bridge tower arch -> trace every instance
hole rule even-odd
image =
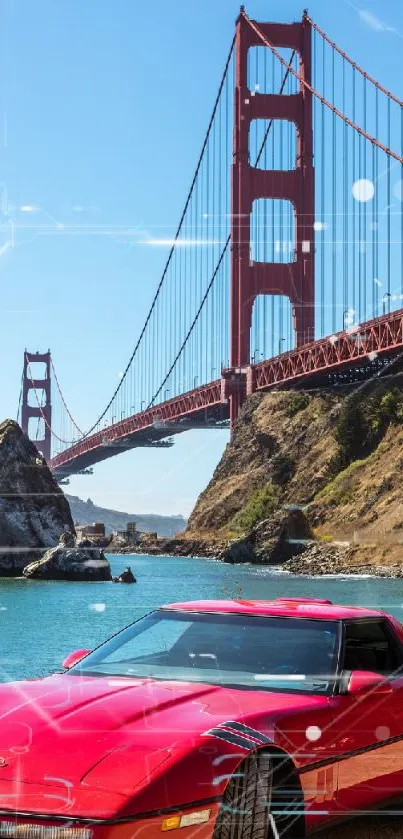
[[[30,419],[34,418],[43,419],[44,433],[43,439],[34,439],[35,444],[47,462],[51,460],[51,354],[49,350],[45,353],[30,353],[25,351],[24,356],[21,410],[21,428],[29,436]],[[45,367],[44,376],[40,378],[35,378],[31,370],[31,364],[43,363]],[[36,396],[32,401],[36,404],[30,404],[29,396],[32,391],[41,392],[45,395],[44,404],[40,405]]]
[[[291,300],[296,347],[300,347],[314,339],[314,178],[311,73],[311,25],[305,11],[302,21],[293,24],[265,23],[256,24],[257,32],[241,8],[236,28],[236,75],[232,180],[231,240],[231,274],[230,369],[224,373],[224,396],[230,400],[231,425],[236,418],[247,393],[248,369],[250,365],[250,334],[253,304],[259,294],[286,296]],[[253,202],[260,198],[289,200],[293,206],[295,223],[295,246],[294,259],[287,263],[256,262],[251,259],[251,217]],[[249,155],[249,135],[251,122],[258,119],[272,120],[283,119],[295,123],[297,135],[297,158],[295,168],[287,171],[262,169],[251,166]],[[276,49],[286,48],[295,50],[299,57],[299,90],[294,94],[249,92],[248,83],[248,53],[250,48],[270,44]]]

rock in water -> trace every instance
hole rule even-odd
[[[115,582],[124,583],[130,584],[138,582],[137,581],[131,570],[130,566],[129,566],[118,576],[120,577],[113,578],[114,583]]]
[[[16,422],[8,419],[0,424],[0,576],[20,576],[26,564],[44,555],[43,550],[57,545],[60,535],[68,530],[74,535],[74,526],[68,503],[62,491],[53,477],[44,459]]]
[[[108,581],[112,580],[110,565],[102,550],[93,545],[89,540],[82,540],[79,544],[71,546],[63,533],[59,545],[46,552],[42,559],[31,563],[24,568],[23,573],[24,577],[34,579],[88,581]]]

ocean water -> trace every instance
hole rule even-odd
[[[390,579],[367,577],[329,577],[314,578],[284,574],[267,567],[225,565],[213,560],[186,558],[111,555],[112,574],[117,575],[129,563],[138,581],[136,585],[127,586],[110,583],[44,582],[19,579],[0,579],[0,681],[41,676],[60,668],[65,655],[78,648],[92,648],[129,623],[164,603],[202,598],[256,598],[269,599],[280,596],[309,596],[324,597],[340,603],[380,608],[390,611],[403,621],[403,579]]]

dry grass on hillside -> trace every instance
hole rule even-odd
[[[270,482],[279,488],[280,503],[302,505],[308,503],[325,484],[330,462],[336,451],[336,445],[331,436],[331,428],[339,409],[340,399],[329,394],[312,397],[305,408],[290,416],[295,394],[283,393],[273,393],[264,397],[251,399],[240,416],[231,442],[227,447],[209,485],[201,495],[189,520],[188,531],[195,532],[231,530],[231,520],[262,486]]]
[[[208,487],[201,495],[189,520],[187,536],[223,538],[239,535],[239,521],[246,533],[261,517],[270,517],[275,507],[296,506],[303,507],[318,539],[325,542],[346,541],[352,543],[349,556],[354,564],[403,564],[403,397],[393,383],[376,383],[372,392],[348,397],[330,392],[315,394],[276,392],[251,398],[244,407],[229,443]],[[360,453],[360,458],[351,462],[354,445]]]

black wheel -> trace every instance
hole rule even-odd
[[[252,755],[243,762],[229,783],[223,798],[216,824],[213,839],[277,839],[276,832],[272,827],[273,821],[270,814],[272,790],[273,768],[272,761],[269,755],[262,754],[261,756]]]

